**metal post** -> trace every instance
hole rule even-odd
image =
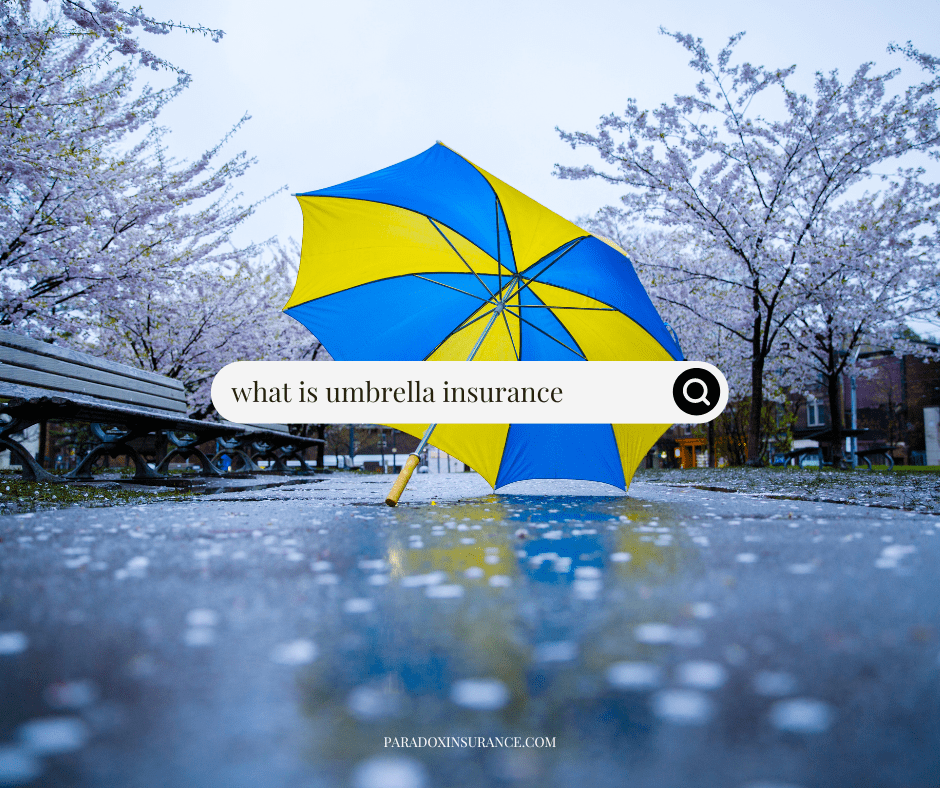
[[[857,429],[857,388],[856,377],[853,373],[850,378],[850,396],[851,418],[851,428],[853,431]],[[858,467],[857,447],[857,437],[853,435],[851,439],[851,465],[854,470]]]
[[[354,425],[350,423],[349,428],[349,453],[348,455],[350,459],[351,468],[355,468],[354,457]]]

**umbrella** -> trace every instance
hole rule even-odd
[[[409,160],[336,186],[297,195],[303,213],[304,227],[298,280],[284,311],[310,329],[337,360],[683,360],[682,352],[642,286],[628,258],[619,247],[578,227],[439,143]],[[409,459],[387,502],[394,505],[418,461],[417,456],[433,434],[433,444],[472,467],[494,488],[525,479],[573,479],[604,482],[626,490],[640,460],[669,425],[579,425],[575,424],[409,425],[390,425],[424,440]]]

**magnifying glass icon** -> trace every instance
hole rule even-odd
[[[685,382],[682,388],[683,397],[691,404],[703,404],[712,407],[707,397],[708,391],[707,384],[702,380],[698,378],[691,378]],[[701,396],[695,398],[689,395],[688,391],[690,384],[696,384],[700,386],[702,390]]]

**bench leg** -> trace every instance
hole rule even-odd
[[[123,454],[131,457],[135,466],[134,480],[157,480],[166,478],[151,468],[146,460],[137,449],[123,441],[119,443],[106,443],[93,448],[77,467],[65,476],[71,480],[94,480],[91,470],[97,460],[103,456],[117,457]]]
[[[177,456],[185,459],[191,456],[195,456],[199,460],[202,471],[201,475],[216,478],[224,477],[224,473],[219,470],[209,459],[202,450],[194,446],[181,446],[176,448],[167,454],[157,467],[157,471],[163,474],[168,473],[170,461]]]
[[[211,461],[218,468],[222,455],[228,455],[233,461],[232,465],[230,468],[229,473],[235,472],[234,459],[240,459],[242,467],[245,472],[253,473],[262,470],[251,458],[246,452],[239,448],[226,448],[214,455]]]
[[[274,449],[256,453],[252,457],[253,463],[257,464],[257,460],[271,460],[273,463],[273,472],[282,473],[289,473],[290,469],[286,465],[283,459]],[[261,470],[259,465],[259,471]]]
[[[860,458],[866,463],[867,467],[868,470],[872,470],[872,464],[868,456],[864,456]]]
[[[0,434],[0,448],[9,450],[12,456],[16,456],[20,461],[22,468],[22,478],[28,481],[33,481],[51,483],[62,483],[64,479],[49,472],[42,468],[24,447],[16,441],[8,437],[8,431],[17,432],[22,430],[13,429]]]
[[[315,471],[315,467],[311,469],[309,462],[302,457],[300,449],[290,450],[289,447],[284,447],[280,450],[282,451],[284,460],[296,460],[299,464],[299,473],[307,473]],[[285,461],[285,469],[290,470],[286,463]]]

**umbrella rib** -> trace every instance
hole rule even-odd
[[[477,317],[467,322],[466,320],[459,325],[451,332],[447,336],[443,341],[445,341],[455,334],[476,322],[492,314],[495,310],[495,309],[483,313]]]
[[[490,303],[490,300],[469,292],[437,281],[417,274],[411,274],[415,277],[441,286],[450,289],[477,299],[485,303]]]
[[[520,355],[517,349],[506,315],[506,308],[504,308],[502,312],[502,316],[507,329],[509,336],[513,349],[516,360],[521,360]]]
[[[495,309],[495,306],[494,309],[483,313],[477,317],[469,320],[473,313],[469,316],[443,338],[425,358],[426,361],[431,356],[446,342],[457,333],[461,330],[486,317],[490,316]]]
[[[502,269],[500,237],[499,216],[499,201],[494,191],[494,202],[496,222],[497,257],[498,267],[499,292],[502,292],[501,269]]]
[[[611,310],[618,312],[628,318],[637,326],[641,329],[653,340],[665,348],[661,338],[657,337],[650,328],[644,325],[635,317],[621,309],[614,307]],[[584,294],[569,287],[553,284],[548,286],[583,296]],[[541,297],[535,296],[537,298],[541,301]],[[604,302],[594,298],[600,303]],[[675,338],[670,337],[674,343]],[[677,347],[678,349],[678,343],[675,343]],[[681,347],[679,349],[681,354]]]
[[[457,256],[477,279],[487,292],[493,297],[493,293],[486,285],[477,273],[461,255],[437,224],[431,217],[427,217],[429,222],[431,223],[448,244]],[[502,265],[497,261],[498,266]]]
[[[578,356],[583,360],[587,360],[583,353],[570,347],[565,343],[550,334],[521,316],[521,312],[518,316],[511,312],[511,308],[507,307],[511,314],[519,318],[518,319],[564,347],[571,352]]]
[[[525,284],[520,287],[518,292],[520,292],[541,276],[583,240],[584,240],[584,237],[580,237],[570,242],[568,248],[557,257],[537,274],[534,276],[525,280]],[[522,279],[522,274],[520,273],[520,282]],[[537,265],[538,263],[533,264]]]
[[[521,307],[528,308],[543,308],[555,310],[560,309],[588,311],[621,311],[613,307],[588,307],[566,306],[552,306],[541,304],[522,304]]]

